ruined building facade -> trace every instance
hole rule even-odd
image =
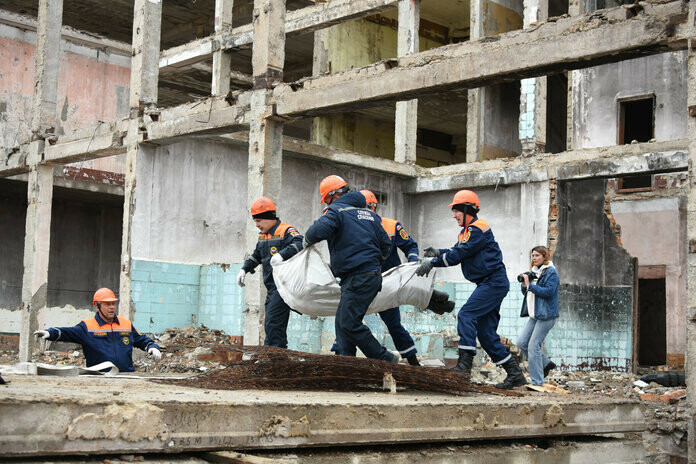
[[[681,367],[694,340],[688,276],[691,253],[689,195],[695,72],[688,47],[693,33],[689,4],[678,1],[632,5],[556,0],[330,0],[240,0],[71,2],[14,0],[0,10],[0,242],[0,309],[5,347],[18,342],[22,359],[28,359],[31,330],[48,325],[71,325],[90,313],[91,293],[101,285],[119,290],[121,312],[147,333],[196,324],[224,330],[252,345],[262,339],[263,289],[257,272],[244,290],[233,279],[257,238],[247,208],[261,194],[276,199],[280,217],[304,231],[321,213],[317,185],[325,175],[340,174],[355,188],[369,188],[379,196],[381,214],[399,219],[421,246],[452,246],[458,231],[447,205],[456,189],[472,188],[481,196],[481,215],[491,224],[503,251],[512,289],[503,305],[500,333],[514,340],[522,326],[517,274],[529,268],[529,249],[538,244],[550,245],[561,278],[560,319],[545,343],[556,363],[569,367],[630,371],[639,365]],[[456,357],[456,315],[439,316],[405,307],[402,316],[422,355],[447,360]],[[333,340],[333,320],[292,315],[289,330],[290,348],[325,354]],[[462,304],[474,287],[454,268],[439,271],[438,285]],[[378,318],[371,316],[365,321],[388,345],[392,342]]]

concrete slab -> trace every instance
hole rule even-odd
[[[575,395],[532,395],[516,398],[487,395],[462,397],[419,393],[336,392],[214,391],[160,384],[143,379],[92,377],[65,378],[51,377],[7,376],[11,383],[0,387],[0,455],[11,457],[93,453],[178,452],[204,450],[241,450],[396,443],[444,442],[536,437],[548,437],[642,431],[645,426],[640,404],[634,401]]]

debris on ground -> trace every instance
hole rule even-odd
[[[372,359],[343,356],[313,354],[273,347],[261,346],[218,346],[213,349],[213,357],[227,365],[224,369],[184,379],[163,379],[158,382],[212,389],[234,390],[239,389],[330,391],[379,390],[383,389],[385,373],[391,373],[397,389],[408,389],[450,394],[493,393],[514,396],[521,396],[520,392],[499,390],[492,387],[476,385],[470,382],[468,376],[456,370],[397,364]],[[202,355],[206,360],[211,355]]]

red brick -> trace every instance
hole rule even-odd
[[[658,398],[663,402],[668,403],[672,400],[676,401],[678,400],[686,397],[686,391],[684,390],[676,390],[662,395]]]
[[[645,393],[640,395],[640,399],[643,401],[650,401],[654,402],[659,400],[659,396],[657,394],[651,393]]]

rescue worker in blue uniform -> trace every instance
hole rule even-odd
[[[459,355],[458,362],[455,368],[469,374],[476,351],[476,337],[495,364],[503,367],[507,373],[505,380],[495,386],[506,390],[527,384],[526,380],[517,363],[501,342],[497,330],[500,319],[500,305],[510,289],[501,251],[490,227],[485,221],[477,217],[480,207],[478,196],[473,191],[461,190],[456,193],[450,206],[459,226],[463,227],[454,248],[445,249],[425,248],[425,256],[417,271],[417,275],[427,275],[433,267],[446,267],[460,264],[464,277],[468,280],[476,284],[476,288],[458,313]]]
[[[252,218],[260,232],[255,250],[252,254],[244,263],[237,277],[237,282],[241,288],[245,285],[245,277],[247,273],[254,273],[257,266],[261,263],[263,272],[263,280],[267,290],[267,294],[265,302],[265,338],[264,345],[284,348],[288,347],[287,334],[287,327],[291,309],[283,300],[277,290],[273,277],[272,265],[290,258],[299,252],[302,248],[302,235],[292,226],[283,222],[276,217],[277,209],[275,204],[270,198],[262,197],[252,203],[251,212]]]
[[[132,361],[132,351],[134,346],[145,351],[156,361],[161,360],[161,353],[157,344],[149,337],[139,332],[127,318],[115,315],[117,299],[112,290],[103,287],[95,292],[93,299],[93,304],[98,310],[93,318],[83,320],[75,326],[51,328],[34,332],[35,336],[53,341],[58,340],[82,344],[87,368],[110,360],[121,372],[131,372],[135,370]]]
[[[358,348],[369,358],[397,363],[399,358],[392,354],[377,341],[368,328],[361,323],[369,306],[381,288],[382,278],[381,273],[382,265],[390,252],[392,244],[381,223],[380,217],[366,207],[365,197],[359,191],[350,191],[347,182],[339,176],[333,175],[325,178],[320,184],[321,203],[326,203],[330,207],[305,233],[305,244],[309,246],[327,239],[330,253],[330,266],[334,275],[340,279],[341,297],[336,314],[335,325],[338,349],[338,355],[355,356]]]
[[[382,266],[382,272],[386,271],[400,265],[401,261],[397,250],[401,249],[406,256],[409,262],[418,262],[418,245],[408,234],[399,221],[390,218],[382,217],[382,225],[390,238],[391,242],[390,252]],[[403,326],[401,322],[399,306],[378,313],[385,324],[401,357],[407,359],[410,365],[420,365],[417,356],[417,350],[413,340],[409,333]],[[373,192],[369,190],[362,190],[361,193],[365,196],[368,208],[376,214],[378,202]]]

